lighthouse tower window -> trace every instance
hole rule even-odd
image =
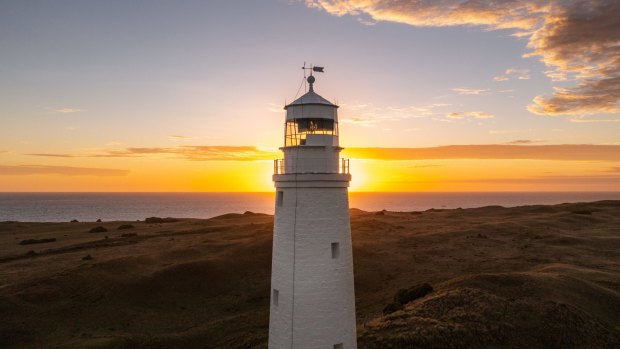
[[[283,206],[283,203],[284,195],[283,191],[277,191],[276,201],[276,205],[279,206]]]
[[[274,306],[278,306],[279,302],[279,290],[275,289],[273,289],[272,300]]]
[[[339,258],[340,254],[340,247],[338,242],[336,242],[331,244],[331,253],[332,259],[336,259]]]

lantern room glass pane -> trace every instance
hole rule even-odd
[[[314,118],[304,118],[302,119],[295,119],[287,121],[285,125],[285,146],[292,146],[305,145],[306,138],[308,134],[320,134],[338,136],[338,124],[334,119]]]

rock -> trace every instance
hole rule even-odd
[[[101,226],[98,226],[91,229],[90,229],[89,233],[96,233],[107,232],[107,229]]]
[[[75,219],[74,219],[69,222],[71,223],[78,223],[79,221]]]
[[[120,236],[124,238],[129,237],[134,237],[138,235],[137,233],[126,233],[124,234],[123,234]]]
[[[37,255],[37,253],[35,251],[31,250],[29,250],[26,254],[26,256],[33,257]]]
[[[102,222],[101,219],[97,219],[96,222]]]
[[[94,258],[89,254],[83,257],[82,256],[82,260],[91,260]]]

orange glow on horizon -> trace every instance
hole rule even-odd
[[[620,182],[608,162],[543,160],[496,160],[474,159],[444,160],[383,160],[350,158],[352,180],[350,191],[357,192],[508,191],[608,191],[619,186]],[[273,164],[271,160],[237,161],[191,161],[154,156],[145,158],[97,159],[95,163],[85,162],[84,166],[105,168],[130,168],[125,175],[94,175],[49,173],[1,175],[0,191],[33,191],[134,192],[270,192],[274,190],[272,179]],[[48,163],[57,165],[58,160],[53,159]]]

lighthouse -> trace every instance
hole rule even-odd
[[[339,133],[337,112],[338,106],[317,94],[314,89],[315,79],[311,72],[323,72],[323,67],[313,67],[307,81],[309,85],[308,92],[284,107],[286,113],[283,151],[283,159],[275,159],[273,179],[276,189],[272,265],[269,334],[269,349],[353,349],[357,348],[353,264],[348,195],[348,188],[351,178],[348,159],[340,159]]]

